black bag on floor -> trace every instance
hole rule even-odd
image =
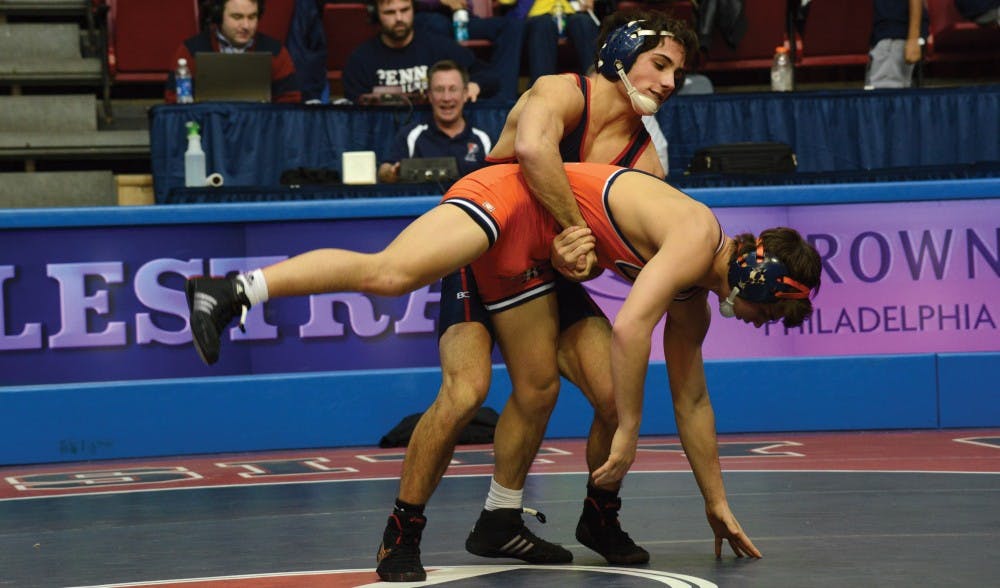
[[[688,168],[686,173],[759,174],[778,174],[795,172],[797,165],[797,160],[794,152],[788,144],[776,142],[744,142],[717,145],[697,150]]]
[[[480,407],[470,424],[461,432],[458,441],[460,445],[473,444],[488,444],[493,442],[495,428],[500,415],[490,407]],[[383,448],[398,447],[403,447],[407,446],[417,423],[423,413],[410,414],[399,422],[394,428],[381,438],[379,446]]]

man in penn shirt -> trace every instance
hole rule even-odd
[[[414,9],[412,0],[374,0],[380,34],[358,46],[350,55],[343,71],[343,85],[345,98],[356,103],[362,95],[372,93],[376,86],[398,87],[405,94],[423,93],[427,90],[429,69],[433,64],[445,59],[452,60],[469,72],[470,81],[468,85],[469,100],[474,102],[481,98],[493,98],[499,89],[498,78],[467,49],[452,39],[414,29]]]
[[[186,59],[193,77],[196,66],[194,56],[198,53],[217,52],[228,53],[265,52],[271,54],[271,94],[273,102],[298,103],[303,101],[294,64],[287,49],[277,40],[257,32],[259,19],[264,9],[264,0],[214,0],[210,4],[210,25],[209,29],[184,41],[175,53],[173,63],[182,58]],[[172,70],[168,76],[165,93],[165,102],[176,103],[176,83]]]

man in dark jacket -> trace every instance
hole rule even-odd
[[[327,76],[327,42],[319,6],[315,0],[296,0],[286,42],[287,48],[295,65],[302,93],[302,98],[305,103],[329,102],[329,86]]]
[[[469,100],[474,102],[481,98],[491,98],[498,92],[498,78],[468,50],[452,39],[414,29],[414,9],[412,0],[374,0],[379,24],[379,34],[356,48],[349,57],[343,72],[344,95],[349,101],[358,102],[362,95],[372,93],[376,86],[398,87],[404,94],[421,94],[426,92],[428,85],[427,74],[433,64],[442,60],[451,60],[469,72],[470,80],[468,86]]]
[[[209,29],[184,41],[175,53],[173,63],[182,58],[186,59],[193,77],[196,66],[194,57],[197,53],[210,52],[236,53],[253,52],[266,52],[271,54],[272,102],[299,103],[302,98],[294,64],[288,52],[279,41],[257,32],[259,18],[263,10],[264,0],[216,0],[210,4],[211,13]],[[165,100],[169,103],[176,103],[176,84],[173,71],[168,76],[165,92]]]

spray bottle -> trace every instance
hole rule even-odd
[[[186,124],[187,130],[188,147],[185,153],[185,187],[204,187],[206,184],[206,167],[205,154],[201,145],[201,140],[199,132],[200,128],[197,122],[191,121]]]

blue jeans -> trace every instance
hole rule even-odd
[[[525,26],[522,21],[502,17],[482,18],[471,15],[468,25],[469,39],[489,40],[493,44],[489,67],[499,79],[499,89],[494,100],[515,102],[518,95],[518,80]],[[416,12],[414,26],[430,33],[454,38],[452,24],[448,16],[437,12]]]
[[[532,83],[540,76],[558,73],[558,45],[559,37],[555,21],[549,14],[527,18],[526,37],[526,47],[529,77]],[[574,13],[566,16],[565,35],[571,41],[577,61],[577,73],[586,74],[593,65],[599,28],[586,13]]]

